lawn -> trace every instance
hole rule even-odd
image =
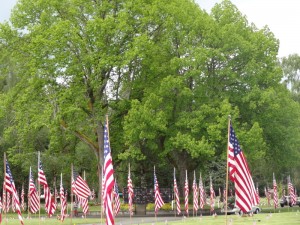
[[[262,213],[255,215],[252,217],[243,217],[236,215],[227,215],[227,225],[295,225],[300,225],[300,215],[299,208],[294,208],[288,212],[284,212],[270,213]],[[130,223],[129,217],[125,219],[121,217],[116,218],[116,225],[142,224],[142,220],[144,225],[185,225],[203,224],[204,225],[222,225],[226,224],[226,219],[224,215],[220,216],[220,215],[215,217],[211,216],[195,217],[186,218],[180,217],[178,221],[172,221],[167,218],[160,218],[161,222],[156,222],[155,218],[147,218],[147,223],[141,217],[136,220],[134,220]],[[70,225],[88,224],[92,225],[99,224],[105,225],[104,218],[101,223],[101,218],[72,218],[72,222],[70,218],[66,219],[63,223],[55,219],[41,218],[41,220],[35,218],[33,219],[24,219],[24,224],[37,225],[53,225],[72,224]],[[13,225],[19,225],[20,223],[16,217],[7,217],[7,222],[3,219],[2,224]]]

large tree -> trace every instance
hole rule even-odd
[[[177,48],[184,50],[186,43],[181,41],[185,36],[189,36],[193,31],[185,21],[193,22],[193,16],[200,12],[196,5],[188,0],[164,1],[129,0],[123,1],[118,0],[108,1],[58,0],[46,1],[20,0],[14,9],[9,23],[1,24],[1,48],[6,49],[7,57],[14,60],[18,82],[2,100],[3,110],[2,115],[13,114],[11,122],[5,129],[6,137],[12,137],[17,141],[10,149],[11,153],[33,152],[39,150],[51,152],[63,152],[64,146],[69,145],[73,142],[75,136],[85,143],[94,153],[98,161],[98,172],[103,162],[102,144],[104,115],[108,114],[117,125],[121,125],[122,119],[131,106],[129,102],[133,99],[142,100],[145,93],[149,91],[155,91],[155,87],[169,72],[174,66],[172,61],[174,54],[178,54]],[[113,138],[122,136],[122,129],[112,128],[118,132],[111,135],[114,142],[112,142],[113,156],[124,149],[123,138]],[[43,130],[48,132],[48,143],[40,149],[34,145],[33,138]],[[194,28],[200,28],[202,24],[198,24]]]
[[[216,5],[210,15],[201,10],[195,3],[189,0],[110,0],[94,1],[72,0],[20,0],[14,10],[9,24],[1,24],[0,43],[6,57],[1,63],[1,69],[6,76],[5,66],[12,62],[16,81],[8,93],[3,94],[1,113],[3,117],[9,115],[7,125],[3,128],[6,140],[13,139],[10,149],[11,153],[33,152],[41,149],[47,156],[52,153],[71,152],[74,147],[73,156],[84,151],[78,140],[86,144],[98,160],[99,186],[101,182],[100,169],[103,163],[102,139],[104,117],[108,113],[111,124],[111,139],[114,161],[121,168],[126,167],[120,164],[122,160],[137,162],[133,167],[141,174],[151,170],[154,163],[167,170],[174,166],[178,168],[183,182],[185,170],[218,168],[206,166],[210,161],[226,157],[228,115],[231,114],[238,136],[249,159],[249,164],[257,169],[254,174],[261,174],[263,162],[278,162],[284,146],[288,154],[294,154],[298,144],[296,131],[299,126],[298,105],[292,101],[287,91],[280,83],[282,74],[276,62],[278,42],[267,27],[260,30],[249,22],[229,0]],[[32,140],[42,134],[42,146]],[[283,135],[286,142],[279,142]],[[281,162],[278,168],[286,168]],[[285,156],[287,162],[293,161]],[[67,157],[70,162],[75,158]]]

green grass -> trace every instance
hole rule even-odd
[[[271,213],[254,215],[253,217],[242,217],[235,215],[231,215],[227,216],[227,225],[282,225],[289,225],[300,224],[300,213],[295,212],[293,212],[288,213]],[[181,224],[188,225],[196,224],[215,225],[222,225],[226,224],[226,220],[225,216],[217,216],[216,218],[209,216],[210,217],[205,217],[194,219],[196,218],[191,218],[185,221],[181,221],[171,223],[177,225]]]
[[[294,208],[293,211],[288,212],[266,213],[257,214],[252,217],[241,217],[237,215],[227,215],[227,225],[291,225],[300,225],[300,214],[299,209]],[[184,218],[180,218],[179,221],[173,221],[155,222],[155,218],[153,216],[153,222],[149,223],[145,223],[145,225],[167,225],[192,225],[197,224],[202,225],[222,225],[226,224],[226,218],[224,215],[215,217],[209,216]],[[43,218],[39,221],[38,217],[33,219],[24,219],[24,224],[33,225],[60,225],[65,224],[70,225],[89,224],[105,224],[104,217],[101,222],[101,218],[86,218],[88,219],[80,218],[72,218],[72,223],[70,218],[67,218],[63,223],[55,219]],[[6,223],[3,217],[2,224],[13,225],[19,225],[20,223],[15,214],[13,218],[8,216]],[[119,217],[120,218],[116,218],[116,225],[120,225],[124,219]],[[139,223],[131,223],[134,225]],[[127,219],[127,224],[129,224]]]

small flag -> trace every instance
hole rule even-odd
[[[198,212],[197,211],[199,206],[198,203],[198,189],[196,181],[196,177],[195,172],[194,170],[194,174],[193,187],[193,207],[194,211]]]
[[[115,179],[114,190],[114,197],[115,209],[114,207],[115,212],[115,216],[117,216],[118,212],[119,214],[120,208],[120,204],[119,191],[118,186],[116,181]]]
[[[155,213],[156,215],[158,211],[164,204],[164,202],[161,196],[158,183],[155,171],[155,166],[154,168],[154,183],[155,199]]]
[[[199,182],[199,186],[200,202],[200,208],[203,209],[205,202],[205,193],[202,180],[201,173],[200,174]]]
[[[133,186],[131,178],[130,164],[129,166],[128,179],[127,189],[128,187],[128,204],[130,216],[133,215],[133,203],[134,193]]]
[[[189,214],[189,207],[188,202],[189,188],[188,184],[187,169],[186,171],[186,176],[184,189],[185,197],[185,210],[187,217]]]
[[[21,212],[20,205],[19,197],[17,193],[15,185],[10,168],[10,167],[7,160],[5,160],[6,165],[5,184],[5,189],[7,192],[8,193],[12,195],[15,203],[15,207],[18,214],[18,216],[19,220],[22,225],[24,224]]]
[[[180,203],[179,194],[178,188],[177,185],[175,170],[175,167],[174,170],[174,191],[176,206],[177,210],[177,214],[180,215],[181,211]]]

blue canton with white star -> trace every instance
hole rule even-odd
[[[107,125],[105,123],[104,128],[104,158],[106,158],[106,157],[110,152],[110,146],[109,142],[108,133]]]
[[[230,124],[230,142],[233,146],[234,152],[234,156],[237,156],[241,151],[241,149],[238,141],[235,134],[233,127]]]

